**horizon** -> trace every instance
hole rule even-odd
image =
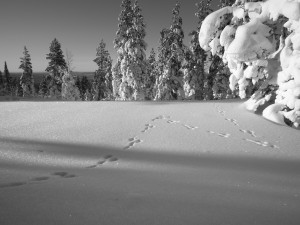
[[[22,71],[18,68],[20,64],[20,59],[23,55],[24,46],[26,46],[30,54],[34,72],[39,73],[44,72],[48,64],[46,56],[49,52],[50,43],[55,37],[59,41],[64,54],[67,48],[73,55],[74,65],[76,72],[93,72],[97,69],[97,65],[93,61],[96,57],[96,50],[102,38],[106,44],[106,47],[115,63],[117,58],[117,54],[114,48],[113,43],[118,26],[118,20],[121,10],[120,6],[122,1],[94,0],[86,0],[84,3],[79,0],[66,0],[62,2],[55,0],[50,2],[34,0],[29,0],[25,2],[21,0],[11,0],[5,4],[3,12],[0,15],[0,28],[5,31],[2,35],[0,43],[0,64],[1,62],[0,71],[3,71],[5,60],[11,73],[17,73]],[[153,47],[157,54],[157,48],[159,44],[160,32],[163,28],[167,28],[171,26],[172,11],[177,1],[173,0],[156,1],[139,0],[139,2],[146,25],[146,35],[145,40],[148,45],[146,52],[147,56]],[[185,33],[184,43],[189,46],[190,38],[187,34],[197,27],[197,19],[194,15],[196,11],[195,4],[200,0],[190,0],[186,1],[179,1],[181,5],[181,9],[180,14],[183,19],[183,29]],[[217,0],[213,0],[213,8],[220,2]],[[56,17],[48,17],[54,12]],[[159,4],[159,10],[156,9]]]

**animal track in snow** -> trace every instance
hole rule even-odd
[[[87,168],[95,168],[104,164],[108,162],[117,162],[118,160],[118,158],[113,156],[114,155],[107,155],[102,157],[101,157],[96,164],[86,167]]]
[[[249,130],[245,130],[241,129],[239,131],[243,133],[251,135],[251,136],[256,138],[257,136],[254,131]]]
[[[14,182],[8,183],[0,184],[0,188],[10,188],[22,186],[24,185],[35,184],[38,182],[42,182],[51,179],[51,177],[47,176],[43,176],[39,177],[35,177],[27,181]],[[76,177],[76,175],[67,173],[68,172],[56,172],[50,175],[54,176],[58,176],[62,178],[72,178]]]
[[[67,173],[68,172],[56,172],[51,175],[56,176],[63,178],[72,178],[76,177],[76,175]]]
[[[142,140],[138,139],[135,137],[131,138],[128,139],[129,143],[126,147],[123,148],[125,149],[129,149],[135,146],[135,145],[144,142]]]
[[[225,118],[225,120],[226,120],[233,123],[235,126],[239,126],[238,121],[235,119]]]
[[[225,138],[229,138],[231,135],[228,133],[219,133],[212,131],[208,131],[208,133],[213,134],[215,134],[221,137]]]
[[[152,122],[153,120],[153,122],[157,120],[161,120],[170,119],[171,117],[170,116],[160,115],[156,117],[151,120]]]
[[[31,179],[31,181],[45,181],[50,179],[50,177],[45,177],[47,176],[43,177],[36,177]]]
[[[0,188],[6,188],[17,187],[22,186],[27,184],[27,182],[12,182],[10,183],[0,184]]]
[[[172,124],[179,124],[180,122],[181,121],[169,120],[168,119],[167,123]]]
[[[273,144],[266,141],[260,141],[248,139],[242,139],[248,142],[250,142],[258,145],[264,147],[269,147],[279,149],[279,146]]]
[[[155,128],[157,126],[150,124],[145,124],[145,129],[142,131],[140,132],[144,133],[150,130],[151,129]]]
[[[194,130],[199,128],[196,126],[191,126],[184,124],[183,126],[190,130]]]

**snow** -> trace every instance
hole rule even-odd
[[[199,39],[200,45],[203,49],[207,51],[210,50],[209,43],[216,37],[219,32],[220,34],[220,28],[223,24],[224,27],[224,22],[226,25],[226,15],[231,14],[232,14],[232,8],[230,7],[224,7],[212,13],[206,17],[207,18],[203,21],[199,34]]]
[[[84,224],[88,225],[101,224],[137,224],[251,224],[299,224],[300,191],[299,167],[300,131],[271,123],[264,119],[241,108],[241,101],[171,102],[23,102],[1,102],[0,113],[0,224],[28,225],[37,224]]]

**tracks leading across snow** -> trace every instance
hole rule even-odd
[[[266,140],[262,140],[262,137],[258,136],[256,132],[252,130],[244,129],[240,128],[239,129],[240,125],[237,119],[231,118],[226,117],[226,111],[216,104],[214,104],[214,106],[219,115],[225,119],[223,120],[225,120],[231,123],[235,126],[237,127],[238,131],[242,133],[246,136],[249,136],[245,138],[242,138],[242,140],[247,142],[250,143],[255,144],[262,147],[267,147],[275,149],[279,149],[280,147]],[[213,131],[208,130],[210,131],[206,131],[211,134],[215,134],[221,137],[226,138],[228,138],[232,135],[228,133],[220,133]],[[250,135],[251,137],[251,138],[249,137]]]

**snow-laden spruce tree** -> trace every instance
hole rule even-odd
[[[68,101],[77,101],[81,100],[80,96],[80,92],[78,88],[75,83],[75,79],[71,72],[69,71],[64,71],[64,75],[62,77],[62,82],[61,95],[63,100]]]
[[[5,94],[13,94],[11,93],[12,91],[12,86],[11,82],[12,84],[12,79],[9,71],[7,65],[6,61],[5,60],[4,66],[4,70],[3,74],[4,80],[4,90]]]
[[[258,108],[263,109],[263,115],[268,119],[281,124],[288,124],[299,128],[300,116],[300,52],[300,2],[297,0],[270,0],[262,2],[251,2],[236,0],[235,4],[218,10],[206,17],[201,27],[199,35],[199,41],[202,48],[206,50],[211,50],[212,54],[219,54],[227,64],[232,74],[230,77],[230,88],[234,89],[237,84],[239,87],[239,94],[241,98],[246,98],[246,88],[250,82],[255,84],[259,82],[261,83],[259,90],[245,103],[249,110],[257,111]]]
[[[3,95],[4,95],[4,78],[3,77],[1,69],[0,72],[0,96]]]
[[[189,35],[191,38],[190,48],[186,51],[183,65],[184,77],[183,76],[184,85],[185,99],[192,100],[202,100],[208,94],[205,94],[204,89],[205,77],[206,79],[205,65],[207,58],[207,52],[203,50],[200,46],[198,39],[198,35],[199,35],[198,31],[200,28],[203,21],[208,14],[211,13],[211,0],[203,0],[196,4],[197,10],[195,15],[198,19],[198,25],[197,30],[192,31]]]
[[[117,32],[117,36],[115,40],[115,47],[118,52],[118,60],[120,63],[120,68],[122,76],[122,81],[119,87],[119,94],[121,100],[145,100],[145,81],[147,74],[147,67],[146,56],[145,51],[147,46],[144,40],[146,34],[145,29],[145,25],[143,17],[141,13],[141,8],[136,0],[132,6],[131,0],[123,0],[122,4],[122,8],[121,14],[119,17],[119,29]]]
[[[106,45],[103,39],[102,39],[99,45],[96,50],[96,59],[92,60],[98,65],[98,69],[95,72],[94,78],[92,86],[92,91],[93,99],[94,101],[98,101],[104,99],[108,99],[106,100],[112,99],[112,60],[109,53],[106,49]]]
[[[147,61],[148,65],[148,73],[147,71],[148,77],[147,75],[145,83],[146,93],[146,99],[149,100],[153,100],[155,96],[156,91],[155,90],[155,85],[156,79],[157,79],[159,74],[158,67],[156,59],[156,54],[154,49],[152,48],[150,52],[150,53],[149,57]]]
[[[113,93],[113,97],[115,100],[119,100],[121,99],[120,94],[119,92],[122,81],[122,77],[121,68],[121,63],[119,59],[118,59],[115,65],[113,66],[112,71],[112,83]]]
[[[177,100],[184,99],[183,82],[182,62],[184,58],[184,53],[186,48],[183,43],[184,33],[182,27],[182,19],[180,15],[180,5],[178,2],[172,12],[172,23],[170,29],[163,29],[161,33],[161,37],[159,49],[159,65],[161,73],[156,82],[156,93],[155,100]]]
[[[50,60],[48,66],[46,70],[49,74],[46,80],[50,82],[47,85],[49,89],[49,97],[61,97],[62,78],[64,74],[64,71],[67,71],[67,66],[66,62],[64,58],[63,52],[61,49],[61,45],[56,38],[51,42],[49,49],[50,49],[50,53],[46,55],[46,60]]]
[[[19,68],[23,70],[22,74],[20,78],[20,84],[22,88],[23,92],[23,97],[28,96],[34,96],[35,92],[34,87],[34,82],[32,66],[31,59],[29,52],[25,45],[23,53],[23,57],[20,58],[21,60]]]

